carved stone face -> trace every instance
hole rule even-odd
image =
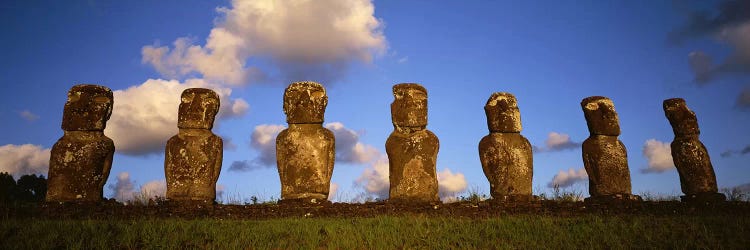
[[[287,116],[287,123],[298,124],[302,124],[323,123],[325,110],[328,100],[325,89],[321,84],[314,82],[294,82],[287,87],[284,94],[284,99],[283,108],[284,112]]]
[[[72,86],[68,93],[68,98],[64,108],[62,125],[62,129],[66,131],[104,131],[107,121],[111,116],[113,104],[113,92],[108,88],[103,86],[86,84]]]
[[[663,105],[664,112],[672,127],[675,135],[683,135],[700,134],[700,131],[695,113],[687,107],[685,100],[681,98],[673,98],[671,99],[664,100]]]
[[[178,127],[188,129],[212,129],[215,117],[219,110],[220,104],[219,96],[213,90],[202,88],[191,88],[183,91],[181,98],[181,103],[179,107],[178,120]]]
[[[425,127],[427,124],[427,90],[422,86],[415,83],[401,83],[393,86],[394,100],[391,105],[392,123],[398,127]]]
[[[595,135],[601,135],[616,136],[620,135],[619,119],[613,103],[609,98],[600,96],[592,96],[582,100],[581,105],[583,110],[590,134]]]
[[[522,131],[520,113],[515,96],[509,93],[503,92],[496,92],[489,98],[484,108],[487,118],[487,122],[490,132],[514,133]]]

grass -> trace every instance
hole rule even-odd
[[[175,249],[194,248],[217,249],[303,249],[323,248],[346,249],[392,249],[397,248],[436,249],[455,248],[459,249],[490,248],[510,249],[577,248],[613,249],[632,248],[677,248],[682,249],[711,248],[746,248],[750,243],[750,217],[722,216],[699,217],[695,216],[617,216],[609,217],[594,215],[574,217],[532,216],[514,216],[486,219],[469,219],[430,217],[394,217],[384,216],[372,218],[292,218],[261,220],[229,220],[207,219],[194,220],[172,219],[108,220],[42,220],[12,219],[0,222],[0,249],[95,248],[148,249]]]

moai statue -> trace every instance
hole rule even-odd
[[[531,144],[525,137],[520,134],[522,128],[520,114],[515,96],[509,93],[497,92],[491,95],[484,108],[487,118],[487,123],[490,133],[479,142],[479,154],[484,172],[490,183],[490,191],[494,201],[530,201],[532,197],[533,158]]]
[[[103,200],[103,188],[109,176],[115,147],[113,141],[102,133],[111,114],[113,106],[113,92],[105,86],[81,84],[73,86],[68,93],[68,98],[64,108],[62,126],[64,134],[52,147],[49,166],[48,188],[46,198],[47,202],[97,202]]]
[[[686,195],[681,197],[682,201],[691,202],[708,202],[723,201],[727,198],[718,191],[716,179],[713,167],[708,153],[704,145],[699,139],[700,131],[695,113],[687,107],[684,99],[680,98],[664,99],[663,106],[664,112],[672,127],[675,136],[671,146],[671,152],[674,163],[679,173],[682,192]]]
[[[288,128],[279,133],[276,140],[276,155],[281,184],[281,196],[282,202],[318,203],[327,201],[335,158],[335,139],[333,133],[322,126],[325,111],[328,101],[325,88],[321,84],[314,82],[294,82],[287,87],[284,94],[283,110],[287,117]]]
[[[619,120],[612,101],[608,98],[600,96],[592,96],[582,100],[581,104],[585,117],[590,135],[582,144],[582,153],[584,166],[589,177],[589,192],[591,196],[587,201],[619,201],[640,200],[640,197],[631,194],[631,182],[627,159],[627,152],[625,146],[618,138],[620,134]]]
[[[168,200],[178,202],[198,202],[211,203],[215,201],[216,191],[216,184],[221,170],[223,153],[223,142],[222,138],[212,133],[213,123],[220,106],[219,96],[213,90],[202,88],[191,88],[183,91],[178,115],[178,123],[179,133],[168,140],[165,150],[165,161],[164,165],[167,189],[166,195]]]
[[[426,129],[427,121],[427,90],[422,86],[415,83],[401,83],[393,86],[394,101],[391,105],[391,113],[394,130],[387,139],[385,146],[389,161],[390,188],[389,195],[389,200],[395,202],[439,202],[436,169],[436,163],[439,146],[439,141],[436,135]]]

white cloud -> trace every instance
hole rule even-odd
[[[221,102],[220,110],[217,116],[217,121],[243,115],[248,110],[248,104],[242,99],[234,99],[230,98],[232,90],[215,85],[201,79],[189,79],[182,83],[174,80],[150,79],[140,85],[132,86],[123,90],[114,90],[114,105],[111,118],[107,124],[105,132],[114,141],[117,152],[129,155],[142,155],[163,151],[168,139],[176,134],[178,130],[177,125],[178,110],[182,91],[188,88],[202,87],[212,89],[220,96]]]
[[[22,175],[33,174],[37,174],[46,175],[48,171],[48,167],[50,158],[50,149],[45,149],[38,145],[26,144],[20,145],[8,144],[0,147],[0,172],[7,172],[17,178]]]
[[[223,196],[225,192],[225,186],[221,184],[217,184],[216,187],[216,201],[220,201],[223,200]]]
[[[588,180],[588,176],[585,169],[580,169],[576,170],[571,168],[567,171],[561,170],[555,175],[550,183],[548,183],[548,187],[553,187],[557,186],[561,188],[569,187],[578,182],[583,182]]]
[[[671,155],[671,148],[669,143],[659,141],[655,139],[649,139],[644,143],[643,150],[643,156],[648,160],[647,168],[641,170],[641,172],[646,173],[661,173],[674,168],[673,159]]]
[[[129,172],[120,172],[116,178],[115,183],[107,185],[112,192],[112,197],[121,202],[128,203],[134,200],[143,199],[152,199],[156,197],[166,197],[166,180],[154,180],[141,185],[139,189],[136,189],[136,181],[132,180]]]
[[[336,161],[343,163],[366,163],[375,159],[380,155],[379,151],[372,146],[359,142],[359,135],[356,131],[346,128],[341,122],[333,122],[325,125],[325,127],[333,132],[336,140]]]
[[[135,194],[135,184],[130,178],[130,174],[127,172],[122,172],[117,175],[116,182],[113,184],[108,185],[108,188],[113,191],[112,197],[120,201],[127,201],[132,200]]]
[[[339,186],[337,183],[333,182],[330,184],[328,200],[334,200],[336,197],[337,191],[338,193]]]
[[[164,180],[155,180],[147,183],[141,186],[140,190],[140,194],[145,196],[146,197],[150,198],[157,197],[166,197],[166,181]]]
[[[538,147],[534,147],[535,152],[554,152],[559,151],[577,149],[581,147],[581,143],[572,141],[569,135],[567,134],[554,132],[550,132],[545,142],[545,148]]]
[[[389,164],[387,156],[382,155],[374,163],[364,170],[362,174],[355,180],[355,185],[358,186],[363,187],[365,192],[376,196],[381,199],[387,199],[389,195],[389,190],[390,186],[389,181]]]
[[[464,174],[457,172],[453,173],[450,169],[446,168],[441,171],[437,173],[437,178],[439,189],[439,194],[440,198],[444,201],[455,201],[458,194],[466,190],[467,184]]]
[[[336,78],[346,69],[346,65],[353,61],[369,63],[374,55],[382,55],[387,48],[386,40],[382,32],[383,25],[374,15],[374,6],[370,0],[354,0],[350,1],[330,0],[259,0],[253,1],[233,0],[230,8],[217,8],[224,16],[216,20],[214,28],[210,32],[205,45],[194,45],[189,38],[176,39],[171,49],[165,46],[146,46],[142,48],[143,62],[153,65],[160,73],[172,77],[179,77],[197,73],[207,79],[216,80],[235,86],[249,83],[254,78],[263,78],[265,74],[258,69],[246,66],[247,58],[256,57],[267,58],[280,67],[278,69],[285,78],[294,79],[317,79],[324,82]]]
[[[246,160],[233,162],[229,170],[232,171],[247,171],[267,167],[272,167],[276,165],[276,138],[278,134],[286,128],[284,125],[264,124],[255,127],[251,135],[250,142],[250,146],[258,152],[258,156],[254,159],[250,161]]]
[[[37,115],[28,110],[22,110],[24,111],[20,111],[19,114],[23,119],[29,122],[32,122],[38,120],[40,117]]]
[[[409,58],[408,56],[404,56],[406,57],[399,58],[397,61],[397,63],[402,64],[408,62]]]

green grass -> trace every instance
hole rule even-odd
[[[139,249],[177,249],[194,248],[217,249],[307,249],[322,248],[349,249],[391,249],[398,248],[437,249],[454,248],[458,249],[489,248],[511,249],[584,248],[607,249],[638,248],[677,248],[681,249],[720,248],[747,248],[750,244],[750,217],[742,216],[670,216],[666,217],[644,216],[593,216],[563,217],[517,215],[505,217],[486,219],[470,219],[427,217],[326,218],[293,218],[262,220],[229,220],[207,219],[192,220],[172,219],[109,220],[47,220],[13,219],[0,222],[0,249],[96,248]]]

